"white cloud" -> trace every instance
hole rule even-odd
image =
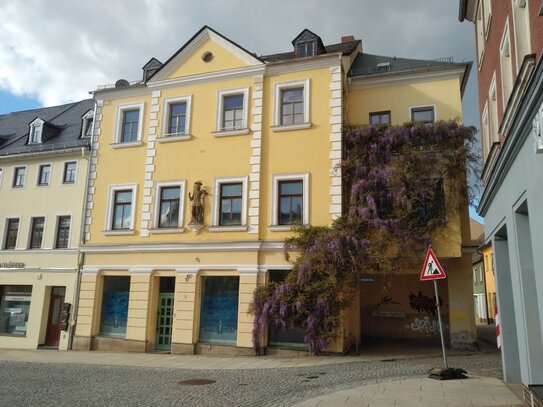
[[[272,2],[256,0],[114,0],[93,2],[78,0],[5,0],[0,5],[0,88],[15,94],[35,97],[45,105],[50,105],[88,97],[88,91],[101,84],[114,83],[118,78],[139,79],[142,67],[153,55],[163,62],[204,25],[208,25],[248,50],[261,54],[290,51],[291,41],[303,28],[308,28],[321,36],[325,44],[339,42],[342,35],[352,35],[363,40],[364,50],[370,53],[418,58],[434,58],[452,55],[461,60],[474,58],[472,24],[457,22],[458,2],[454,0],[388,0],[384,1],[366,0],[276,0]]]

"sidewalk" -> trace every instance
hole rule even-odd
[[[387,381],[336,392],[306,400],[296,405],[300,407],[319,406],[352,406],[375,407],[401,406],[435,407],[448,406],[452,407],[522,406],[522,402],[509,387],[500,380],[491,377],[472,376],[465,380],[438,381],[426,378],[415,378],[398,381]],[[231,357],[195,355],[174,355],[158,353],[125,353],[61,351],[49,350],[12,350],[0,349],[0,361],[5,361],[126,366],[156,367],[200,370],[205,369],[231,370],[236,369],[264,369],[318,366],[359,362],[371,362],[382,361],[384,355],[402,360],[416,359],[427,355],[408,353],[403,349],[398,349],[394,352],[381,352],[379,348],[359,356],[325,356],[319,357],[305,356],[289,357],[251,356],[245,357],[241,356]]]
[[[307,400],[294,406],[298,407],[323,407],[327,406],[364,407],[443,407],[486,407],[523,406],[522,402],[508,386],[498,379],[485,377],[470,377],[469,379],[461,380],[439,381],[427,378],[385,382],[363,386],[352,389],[337,392]]]

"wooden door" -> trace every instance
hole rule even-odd
[[[64,302],[65,296],[65,287],[53,287],[51,293],[51,297],[46,335],[45,344],[49,346],[58,346],[59,344],[61,329],[61,322],[62,306]]]

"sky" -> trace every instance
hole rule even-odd
[[[143,65],[153,56],[164,62],[204,25],[209,26],[246,49],[260,55],[291,51],[291,42],[305,27],[319,35],[325,44],[340,43],[341,36],[350,35],[362,40],[363,50],[368,53],[409,58],[432,59],[451,56],[458,62],[475,60],[474,27],[470,22],[458,22],[458,0],[272,0],[119,0],[99,1],[67,0],[1,0],[0,10],[0,114],[44,106],[51,106],[90,97],[88,93],[99,85],[115,83],[117,79],[137,80],[141,78]],[[479,127],[476,74],[472,69],[463,102],[464,123]]]

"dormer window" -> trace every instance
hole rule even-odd
[[[82,124],[82,132],[81,137],[90,137],[92,136],[93,128],[93,122],[94,114],[93,110],[89,110],[86,114],[82,116],[83,123]]]
[[[325,54],[326,50],[324,46],[320,37],[314,33],[309,30],[305,29],[292,41],[293,47],[294,45],[295,56],[300,58],[316,56],[317,55]]]
[[[44,121],[38,118],[37,119],[33,121],[30,125],[29,138],[28,144],[37,144],[42,143],[43,126],[44,122]]]
[[[314,54],[314,42],[308,42],[306,43],[302,43],[298,45],[298,56],[301,57],[306,57],[313,56]]]

